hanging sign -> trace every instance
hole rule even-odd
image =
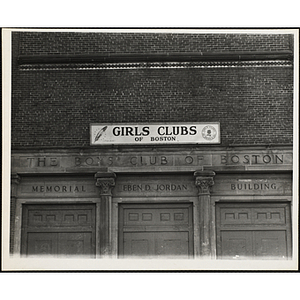
[[[143,124],[127,124],[123,123],[121,124],[91,124],[90,129],[90,141],[91,145],[134,144],[216,144],[220,143],[220,123],[181,123]]]

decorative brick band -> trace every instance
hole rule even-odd
[[[118,69],[161,69],[200,68],[233,68],[256,67],[290,67],[294,64],[289,60],[273,60],[261,61],[257,60],[257,61],[209,61],[199,62],[146,62],[112,63],[74,63],[38,64],[33,63],[31,64],[21,64],[19,67],[20,70],[25,71],[41,71],[48,70],[52,71],[59,70],[95,70]]]

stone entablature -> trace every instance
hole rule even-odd
[[[177,172],[184,171],[194,171],[202,168],[217,171],[237,170],[239,171],[282,170],[292,170],[293,162],[293,155],[292,150],[273,150],[269,149],[257,150],[211,150],[201,150],[187,151],[183,150],[149,151],[142,151],[139,149],[132,149],[132,151],[123,151],[107,149],[99,149],[101,150],[71,151],[51,151],[12,152],[12,172],[20,174],[23,173],[67,173],[96,172],[101,168],[108,168],[114,172],[134,172],[138,170],[165,170]]]
[[[99,172],[87,177],[82,175],[80,178],[75,179],[69,176],[61,175],[57,176],[24,176],[18,187],[15,196],[24,199],[62,199],[78,199],[82,198],[86,199],[97,198],[101,195],[111,195],[118,198],[129,198],[133,197],[144,198],[150,197],[155,198],[167,197],[172,198],[196,197],[200,193],[210,192],[213,196],[262,196],[266,195],[271,196],[292,196],[292,181],[291,174],[287,173],[273,174],[218,174],[214,176],[201,176],[190,174],[162,174],[158,173],[136,174],[116,174],[110,177],[106,176],[99,177]],[[114,173],[107,172],[109,175]]]

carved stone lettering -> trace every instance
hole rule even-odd
[[[132,166],[153,166],[157,165],[161,166],[166,165],[172,165],[173,163],[173,159],[171,156],[167,156],[161,155],[163,156],[133,156],[129,158],[129,161]]]
[[[85,193],[86,191],[86,187],[83,185],[79,186],[75,185],[33,185],[31,188],[31,192],[36,193],[80,193]]]
[[[143,192],[147,191],[154,192],[162,192],[181,191],[187,191],[188,189],[188,185],[186,184],[177,184],[171,183],[169,184],[123,184],[121,190],[125,192],[134,192],[132,193],[139,192]]]
[[[234,184],[231,184],[231,190],[271,190],[276,190],[277,188],[277,187],[276,183],[238,183]]]
[[[60,158],[56,157],[27,157],[27,165],[29,168],[33,168],[40,167],[38,168],[52,167],[56,167],[60,166]]]
[[[219,151],[204,152],[202,151],[194,151],[190,153],[178,152],[166,152],[156,153],[156,151],[148,154],[140,152],[122,153],[118,152],[118,154],[112,152],[98,153],[73,153],[69,155],[56,156],[56,154],[49,153],[44,156],[37,156],[37,154],[27,155],[12,155],[12,172],[19,173],[33,168],[37,171],[46,172],[52,169],[59,169],[63,171],[74,169],[87,168],[94,169],[96,173],[99,168],[118,167],[140,168],[167,167],[189,167],[199,169],[196,167],[219,167],[226,168],[227,166],[234,167],[244,166],[247,168],[267,168],[277,166],[281,168],[291,169],[293,160],[291,151],[279,151],[264,150],[256,152],[246,151],[235,152]]]
[[[273,155],[267,154],[245,154],[241,155],[239,154],[223,155],[224,154],[220,155],[220,160],[221,164],[230,165],[235,165],[239,164],[246,165],[269,164],[283,164],[284,162],[284,155],[282,154],[277,154]]]

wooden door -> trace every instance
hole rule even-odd
[[[289,203],[219,203],[216,206],[217,249],[217,254],[218,258],[233,259],[246,259],[251,258],[262,259],[285,259],[291,257],[291,231],[290,208]]]
[[[187,258],[193,256],[193,229],[192,204],[121,204],[119,212],[119,257],[174,257]]]
[[[94,256],[95,252],[95,206],[92,204],[87,205],[81,204],[75,205],[23,205],[22,237],[22,254],[29,255],[47,255],[56,256],[63,255]]]

